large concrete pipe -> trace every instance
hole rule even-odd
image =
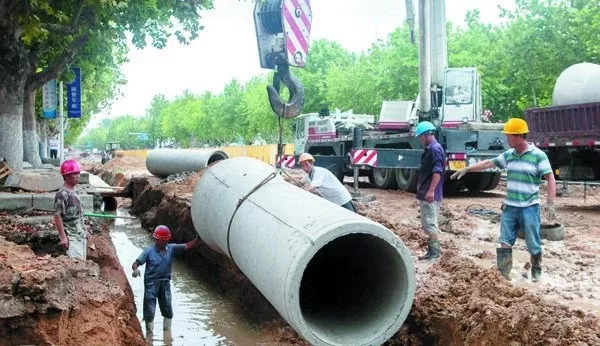
[[[240,269],[296,331],[312,345],[364,345],[381,344],[397,332],[405,320],[412,305],[415,289],[415,274],[410,252],[398,237],[381,225],[329,202],[286,182],[267,164],[254,159],[239,157],[222,161],[208,168],[196,184],[191,207],[194,227],[205,243],[213,249],[230,257]]]
[[[146,166],[148,171],[154,175],[161,177],[165,177],[174,174],[185,172],[195,172],[204,169],[209,165],[217,161],[227,159],[228,155],[224,152],[216,150],[172,149],[156,149],[148,152],[146,159]]]
[[[578,104],[594,102],[600,102],[600,65],[589,63],[581,63],[570,66],[561,73],[556,82],[553,92],[553,105],[556,106]]]

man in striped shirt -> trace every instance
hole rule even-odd
[[[543,176],[547,181],[547,202],[545,208],[548,220],[553,222],[555,215],[554,199],[556,192],[556,184],[550,163],[545,153],[526,140],[528,129],[527,123],[523,120],[518,118],[511,118],[504,126],[504,133],[511,148],[494,159],[483,161],[455,172],[450,179],[461,179],[468,171],[479,171],[492,168],[507,169],[507,189],[502,211],[500,238],[501,247],[497,249],[497,266],[502,275],[509,280],[512,267],[512,248],[517,237],[518,230],[522,229],[525,235],[525,240],[531,256],[531,275],[532,281],[539,281],[542,271],[541,266],[542,252],[540,234],[540,207],[539,186]]]

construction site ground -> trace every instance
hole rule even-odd
[[[590,187],[571,186],[569,197],[560,197],[556,200],[558,220],[565,225],[564,241],[544,241],[543,277],[541,282],[533,283],[529,277],[529,257],[523,240],[519,239],[515,245],[512,279],[509,283],[495,270],[500,208],[505,188],[501,185],[494,191],[479,193],[464,193],[446,198],[443,203],[440,237],[444,256],[434,261],[418,261],[416,257],[425,251],[427,239],[420,229],[418,205],[413,194],[396,190],[384,191],[370,188],[365,180],[360,185],[361,193],[375,195],[375,201],[356,204],[360,214],[384,225],[397,235],[412,252],[416,270],[417,286],[413,307],[403,327],[386,343],[390,345],[530,345],[600,345],[600,227],[598,223],[600,207],[600,190]],[[191,239],[195,234],[190,215],[190,204],[194,186],[202,173],[182,174],[161,180],[148,174],[141,160],[128,158],[115,158],[103,166],[87,167],[112,185],[126,186],[133,198],[119,200],[122,206],[130,207],[130,212],[138,216],[148,230],[158,224],[168,224],[173,232],[173,241],[180,242]],[[185,256],[202,277],[212,281],[231,299],[239,304],[246,316],[264,335],[265,344],[305,344],[228,258],[201,245]],[[138,336],[128,336],[137,342],[141,336],[138,324],[126,322],[127,332]],[[10,255],[0,255],[1,268],[15,267]],[[113,268],[115,292],[123,278],[124,272]],[[34,252],[21,247],[15,251],[27,253],[28,258],[35,258]],[[89,285],[106,285],[112,281],[97,280]],[[2,286],[14,271],[4,275],[0,274]],[[11,232],[21,232],[25,226],[11,226]],[[486,210],[472,215],[467,211],[479,208]],[[61,256],[47,261],[70,261]],[[1,240],[3,249],[18,245],[5,246],[10,241]],[[0,321],[6,321],[6,316],[0,316]],[[0,329],[8,327],[2,323]]]

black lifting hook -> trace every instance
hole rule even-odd
[[[299,79],[292,75],[287,64],[277,65],[277,70],[274,76],[273,86],[267,86],[267,90],[271,107],[278,116],[288,119],[291,119],[301,114],[305,99],[304,89]],[[286,103],[282,100],[279,94],[279,82],[281,81],[288,88],[290,95],[289,101]]]

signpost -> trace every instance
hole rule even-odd
[[[67,98],[68,118],[81,118],[82,114],[81,109],[81,69],[78,67],[73,67],[72,69],[75,75],[74,80],[70,83],[67,84]]]
[[[43,89],[43,98],[42,117],[46,119],[52,119],[56,118],[57,112],[57,92],[56,81],[57,80],[53,79],[44,84]]]

